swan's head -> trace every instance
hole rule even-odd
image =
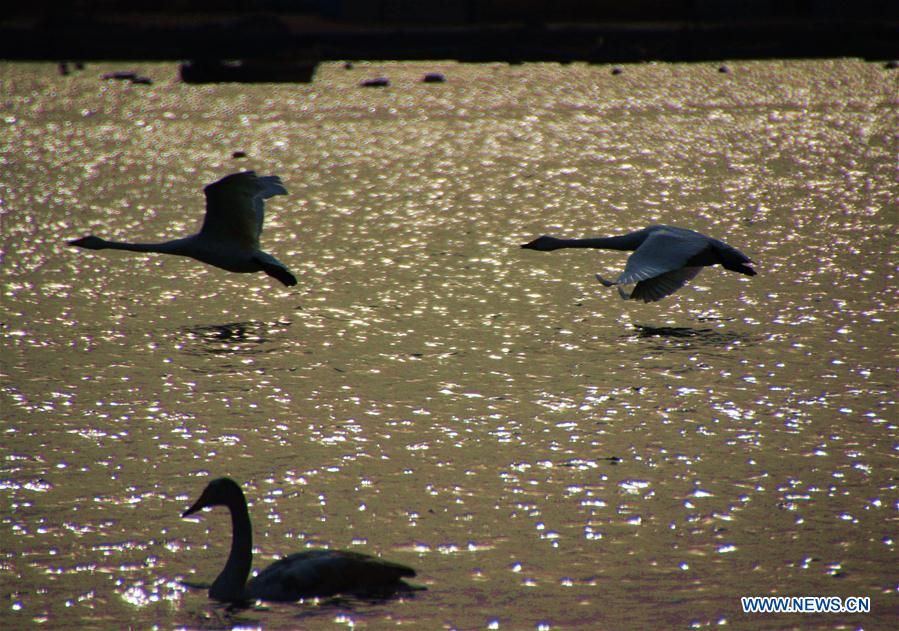
[[[562,247],[560,240],[554,237],[544,235],[528,243],[521,246],[522,248],[543,251],[551,251]]]
[[[237,483],[229,478],[219,478],[212,481],[208,484],[199,498],[195,503],[182,514],[182,517],[186,517],[199,511],[204,508],[221,505],[226,506],[232,505],[236,500],[245,502],[242,491]]]
[[[68,242],[68,245],[97,250],[106,247],[106,243],[102,238],[91,235]]]

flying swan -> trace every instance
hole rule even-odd
[[[287,191],[278,176],[258,176],[252,171],[231,174],[205,187],[206,212],[200,232],[188,237],[165,242],[148,244],[108,241],[92,235],[68,242],[69,245],[95,250],[112,249],[142,252],[170,254],[190,257],[213,266],[237,273],[252,273],[262,271],[289,286],[295,285],[297,280],[284,264],[260,248],[259,240],[264,220],[264,200],[277,195],[286,195]]]
[[[527,249],[550,251],[563,248],[588,248],[633,251],[627,261],[624,272],[614,281],[607,280],[596,273],[596,278],[606,287],[637,283],[632,292],[628,293],[617,287],[622,299],[642,300],[647,303],[657,301],[675,292],[696,276],[703,267],[720,264],[726,269],[750,276],[756,275],[756,271],[748,265],[753,262],[738,250],[716,239],[688,229],[662,225],[655,225],[624,235],[601,238],[571,239],[561,239],[549,236],[542,236],[520,247]]]
[[[208,590],[210,598],[226,602],[244,602],[254,600],[279,601],[285,602],[314,597],[326,597],[341,594],[363,597],[386,597],[400,592],[424,589],[406,584],[401,578],[417,575],[412,568],[356,552],[319,549],[293,554],[276,561],[247,582],[252,562],[252,530],[245,497],[239,485],[230,478],[218,478],[209,483],[199,498],[182,516],[186,517],[206,507],[225,506],[231,512],[232,528],[232,544],[230,554],[224,568]]]

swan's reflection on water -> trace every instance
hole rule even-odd
[[[333,622],[354,626],[368,618],[377,619],[377,608],[396,598],[357,598],[338,596],[324,599],[314,598],[302,600],[290,605],[294,613],[290,618],[298,624],[329,619]],[[254,628],[261,625],[266,618],[258,617],[271,613],[284,605],[272,605],[259,601],[245,604],[211,602],[201,610],[193,612],[191,616],[197,628]],[[416,598],[416,592],[411,592],[402,596],[402,600],[412,600]],[[282,616],[285,611],[281,609]]]

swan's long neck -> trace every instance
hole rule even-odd
[[[184,247],[187,243],[187,239],[177,239],[175,240],[159,243],[138,243],[122,242],[103,240],[103,247],[99,249],[110,249],[149,253],[179,254],[188,255],[185,251]]]
[[[588,248],[601,249],[624,250],[634,250],[642,244],[646,237],[642,230],[641,231],[619,236],[596,238],[572,239],[558,239],[558,248]]]
[[[226,601],[242,600],[245,585],[251,569],[252,561],[252,529],[245,499],[241,496],[228,504],[232,521],[232,547],[226,565],[212,585],[209,591],[209,596],[217,600]]]

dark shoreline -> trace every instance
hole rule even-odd
[[[181,11],[161,9],[137,0],[137,5],[124,6],[119,13],[108,10],[117,3],[86,2],[106,10],[78,11],[19,8],[0,20],[0,59],[26,61],[188,61],[181,69],[185,81],[310,81],[318,62],[340,60],[453,60],[463,62],[539,62],[614,64],[648,61],[694,62],[748,59],[853,57],[883,61],[899,59],[899,2],[893,10],[870,0],[851,6],[809,0],[812,11],[756,10],[767,5],[761,0],[751,0],[739,15],[727,14],[713,2],[680,2],[680,12],[666,11],[667,4],[645,0],[640,7],[656,8],[641,14],[612,3],[568,3],[558,0],[564,10],[556,10],[548,3],[536,3],[544,9],[528,13],[521,9],[487,15],[483,7],[514,7],[497,1],[482,3],[465,0],[417,0],[413,5],[395,0],[343,1],[343,5],[316,0],[279,1],[294,11],[234,10],[214,13],[209,2],[194,0],[180,3]],[[387,14],[393,5],[416,9],[418,14]],[[276,0],[258,0],[256,7],[277,4]],[[619,15],[609,15],[609,7],[617,7]],[[222,5],[240,6],[240,0]],[[333,8],[347,5],[343,12]]]
[[[81,15],[15,16],[0,20],[0,58],[12,60],[155,60],[276,58],[315,61],[354,59],[379,60],[451,59],[468,62],[504,61],[513,62],[537,61],[615,63],[652,60],[673,61],[762,58],[860,57],[868,59],[893,59],[899,55],[899,17],[875,18],[870,15],[805,19],[679,20],[615,22],[491,22],[437,25],[324,20],[317,16],[265,14],[190,15],[128,14],[115,15]]]

